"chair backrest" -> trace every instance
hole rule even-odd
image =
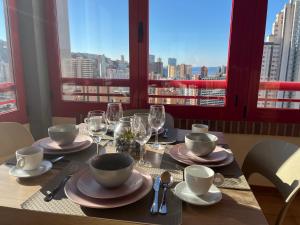
[[[284,198],[285,202],[289,202],[293,198],[295,194],[300,188],[299,182],[300,178],[300,147],[296,145],[282,141],[276,140],[265,140],[255,145],[250,151],[247,155],[243,164],[242,169],[245,176],[248,179],[250,175],[254,173],[258,173],[262,175],[273,183]]]
[[[132,110],[128,110],[124,111],[123,115],[126,116],[132,116],[136,113],[148,113],[149,111],[149,109],[130,109]],[[174,119],[172,115],[168,113],[166,113],[166,120],[164,126],[164,127],[169,128],[174,128]]]
[[[14,122],[0,122],[0,158],[4,159],[10,156],[15,153],[16,150],[27,146],[31,146],[34,141],[34,139],[31,134],[22,124]]]

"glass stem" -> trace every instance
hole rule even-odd
[[[144,150],[143,152],[144,148],[143,150],[144,147],[145,146],[140,144],[140,160],[138,161],[143,162],[144,160]]]
[[[156,130],[155,139],[155,146],[158,146],[159,145],[158,140],[158,130]]]
[[[97,141],[96,146],[97,146],[96,155],[99,155],[99,143]]]

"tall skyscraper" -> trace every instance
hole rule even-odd
[[[264,46],[261,73],[261,81],[300,81],[300,51],[299,47],[300,41],[300,0],[290,0],[276,16],[272,29],[272,34],[267,37]],[[284,91],[260,91],[260,97],[275,98],[300,98],[300,92]],[[260,102],[257,106],[264,107],[295,108],[299,108],[298,103],[288,102],[278,102],[274,103],[266,102]]]
[[[177,62],[176,58],[168,58],[168,65],[175,66],[176,66]]]

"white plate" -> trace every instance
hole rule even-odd
[[[9,174],[16,177],[22,178],[26,178],[35,177],[43,174],[50,170],[52,168],[52,164],[50,161],[44,160],[43,160],[38,168],[34,170],[23,170],[14,166],[9,170]]]
[[[220,190],[214,185],[212,185],[207,194],[199,196],[190,191],[190,190],[187,186],[186,182],[182,181],[183,182],[178,183],[175,188],[175,195],[183,201],[184,201],[191,204],[201,206],[207,206],[215,204],[219,202],[222,198],[222,194]]]
[[[66,150],[78,148],[82,147],[82,146],[87,144],[87,142],[92,142],[92,140],[89,136],[85,135],[79,135],[75,138],[74,142],[68,145],[61,146],[59,145],[54,141],[50,138],[48,137],[38,140],[39,143],[42,148],[51,150],[55,150],[59,151],[62,150]]]
[[[132,174],[125,183],[124,183],[118,187],[114,188],[105,188],[96,182],[90,170],[88,168],[86,171],[82,173],[77,182],[77,188],[78,188],[80,192],[87,196],[94,198],[106,199],[110,199],[122,197],[130,194],[134,192],[140,188],[142,186],[143,182],[143,176],[139,171],[135,170],[133,170]]]
[[[106,199],[92,198],[81,193],[78,189],[76,184],[78,180],[82,173],[81,171],[72,176],[67,182],[64,188],[65,193],[68,198],[75,203],[85,207],[92,208],[115,208],[128,205],[133,203],[143,198],[144,197],[151,191],[153,183],[152,178],[150,175],[146,174],[142,174],[143,176],[143,185],[137,190],[133,193],[125,196],[113,199]]]
[[[188,165],[204,165],[211,168],[218,167],[222,167],[230,164],[234,161],[234,157],[231,150],[230,149],[226,149],[224,150],[228,153],[228,157],[224,160],[216,163],[201,163],[195,162],[190,159],[186,156],[181,155],[183,154],[178,154],[177,150],[176,148],[172,148],[171,150],[170,148],[169,154],[173,159],[181,163]]]

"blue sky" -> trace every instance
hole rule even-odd
[[[228,41],[230,20],[231,0],[212,0],[208,1],[198,0],[150,0],[150,53],[166,61],[168,57],[176,57],[178,63],[194,64],[198,66],[202,65],[211,66],[226,65],[227,59]],[[103,54],[114,59],[119,58],[122,53],[128,60],[128,0],[69,0],[69,17],[71,40],[71,48],[73,52],[86,52],[99,54]],[[269,0],[268,14],[266,34],[270,34],[272,26],[276,13],[280,11],[288,0]],[[2,0],[0,0],[0,39],[5,39],[5,33],[3,16],[3,5]]]

